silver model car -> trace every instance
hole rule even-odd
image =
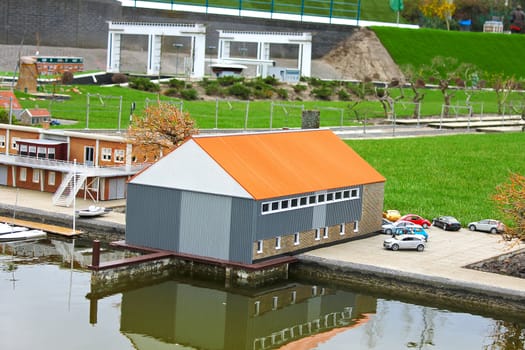
[[[469,223],[467,227],[472,231],[481,231],[493,233],[493,234],[498,233],[505,231],[505,226],[501,221],[492,219],[485,219],[475,222],[473,222]]]
[[[386,234],[391,234],[397,230],[395,229],[402,228],[422,228],[422,226],[413,223],[408,221],[397,221],[390,224],[383,224],[382,227],[382,232]]]
[[[414,249],[418,251],[423,251],[425,248],[425,239],[423,236],[415,234],[404,234],[406,235],[401,235],[389,238],[384,240],[383,245],[384,248],[389,249],[396,251],[400,249]]]

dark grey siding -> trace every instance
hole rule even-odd
[[[232,204],[231,228],[230,245],[230,256],[229,260],[245,263],[252,263],[252,251],[253,243],[256,239],[254,234],[256,222],[256,217],[257,203],[252,200],[238,198],[234,198]]]
[[[128,186],[126,216],[126,243],[134,245],[178,251],[179,247],[180,224],[179,219],[181,196],[180,191],[150,186],[140,185],[129,183]]]
[[[180,211],[172,214],[180,218],[180,238],[179,251],[183,253],[208,257],[224,260],[229,260],[230,239],[231,209],[232,197],[227,197],[195,192],[184,191],[182,194]]]
[[[256,240],[268,239],[279,235],[290,234],[333,225],[360,220],[362,215],[362,198],[359,198],[350,200],[332,203],[326,205],[322,205],[262,215],[260,211],[262,201],[257,202],[256,214],[257,216]],[[364,190],[360,187],[360,194]]]

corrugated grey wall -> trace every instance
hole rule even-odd
[[[179,191],[168,189],[134,184],[128,182],[128,188],[126,214],[126,242],[130,244],[169,250],[178,251],[179,245],[179,217],[181,196]]]
[[[185,253],[216,258],[218,259],[229,260],[230,236],[230,222],[232,198],[229,197],[205,194],[195,192],[183,191],[180,212],[174,213],[180,220],[180,240],[179,251]]]
[[[257,203],[251,200],[238,198],[234,198],[232,204],[230,251],[230,260],[246,263],[252,263],[252,243],[256,240],[255,235]]]

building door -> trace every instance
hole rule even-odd
[[[125,194],[126,178],[113,178],[109,179],[109,193],[108,200],[122,199],[125,198]]]
[[[7,177],[8,171],[7,166],[1,166],[0,164],[0,185],[7,185]]]
[[[89,166],[93,166],[94,164],[94,147],[88,146],[85,147],[84,156],[84,164]]]

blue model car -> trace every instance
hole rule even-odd
[[[408,226],[406,227],[402,227],[396,228],[395,232],[395,236],[396,236],[404,234],[414,234],[419,235],[424,237],[425,241],[428,241],[428,234],[423,227]]]

